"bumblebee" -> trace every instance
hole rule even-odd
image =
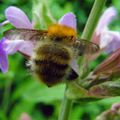
[[[39,30],[25,29],[21,29],[9,30],[6,32],[5,33],[6,38],[13,40],[15,39],[19,39],[32,41],[35,43],[35,47],[33,51],[33,55],[30,58],[29,63],[30,61],[31,70],[37,77],[49,87],[65,81],[66,80],[73,80],[78,77],[78,75],[72,67],[71,62],[72,61],[78,57],[78,56],[86,54],[91,54],[96,52],[99,50],[99,46],[91,42],[89,42],[85,40],[78,39],[76,31],[72,28],[64,25],[57,24],[53,24],[46,30]]]

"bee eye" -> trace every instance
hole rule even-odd
[[[73,36],[69,37],[72,39],[75,37]]]
[[[56,42],[62,41],[62,38],[60,37],[55,37],[54,40]]]

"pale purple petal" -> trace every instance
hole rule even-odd
[[[0,42],[0,68],[4,74],[5,73],[8,71],[8,61],[6,52],[3,47],[3,44],[5,40],[5,38],[3,38]]]
[[[118,49],[120,48],[120,32],[107,30],[106,31],[102,31],[100,39],[100,48],[103,49],[103,47],[106,53],[110,53],[114,52]]]
[[[4,74],[5,73],[8,71],[8,61],[6,53],[1,47],[0,50],[0,68]]]
[[[111,108],[111,110],[115,111],[119,109],[120,109],[120,103],[114,103]]]
[[[0,47],[3,47],[3,43],[7,40],[6,39],[4,36],[0,41]]]
[[[76,30],[77,29],[76,26],[76,18],[74,14],[70,12],[70,13],[65,14],[59,21],[58,23],[64,25],[69,26],[67,27],[71,27]]]
[[[8,54],[12,54],[16,53],[19,49],[24,43],[24,40],[13,40],[15,41],[6,40],[3,45],[4,48],[7,53]]]
[[[106,27],[107,27],[107,26],[113,19],[114,18],[117,16],[117,12],[115,8],[113,7],[111,7],[105,10],[105,11],[101,17],[99,21],[96,29],[96,33],[99,34],[100,34],[102,30]]]
[[[11,24],[17,28],[25,28],[32,29],[32,25],[28,18],[24,12],[18,8],[13,6],[8,7],[5,11],[6,18],[7,18]]]
[[[31,41],[17,40],[12,41],[8,40],[6,41],[5,41],[3,45],[5,50],[7,54],[13,54],[19,51],[25,54],[26,55],[31,56],[33,51],[34,46],[32,42]]]
[[[76,59],[72,59],[70,63],[71,68],[79,75],[79,67],[77,63]]]
[[[19,49],[19,51],[26,55],[31,56],[32,56],[34,47],[35,47],[34,43],[30,41],[24,41],[24,43]]]
[[[120,48],[120,33],[118,32],[113,31],[109,31],[108,33],[110,37],[110,39],[113,39],[109,41],[111,41],[107,46],[105,49],[105,52],[109,53],[114,52],[118,49]]]
[[[100,35],[100,40],[99,45],[101,49],[106,48],[108,45],[109,47],[109,45],[112,41],[113,37],[110,35],[109,30],[103,30],[101,34]]]

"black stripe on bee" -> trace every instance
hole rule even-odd
[[[76,79],[78,76],[78,74],[72,69],[71,69],[67,77],[67,80],[71,81],[72,80]]]
[[[60,64],[53,62],[55,61],[41,60],[34,60],[35,64],[38,66],[39,66],[35,71],[43,82],[44,82],[49,86],[51,86],[62,81],[64,76],[66,75],[66,71],[68,67],[68,64]]]
[[[55,72],[51,70],[53,69],[48,69],[50,68],[46,69],[45,69],[40,72],[43,76],[49,79],[54,79],[55,78],[59,79],[63,77],[65,73],[63,72],[58,71],[60,72]]]
[[[68,66],[68,64],[59,64],[55,62],[46,60],[34,60],[35,64],[38,65],[42,65],[46,67],[52,67],[53,69],[53,67],[57,69],[63,70],[67,68]]]

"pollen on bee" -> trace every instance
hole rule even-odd
[[[53,36],[76,36],[77,32],[76,34],[76,30],[70,27],[63,25],[58,24],[55,24],[51,25],[48,29],[48,35]]]

